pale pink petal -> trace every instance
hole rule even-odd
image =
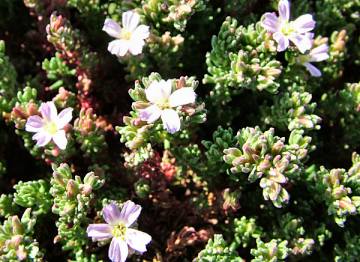
[[[102,241],[107,239],[112,238],[112,233],[111,235],[112,227],[107,224],[89,224],[87,228],[87,233],[88,237],[91,237],[93,241]]]
[[[169,98],[172,88],[172,83],[171,79],[166,81],[162,80],[160,82],[156,81],[153,81],[145,91],[146,97],[149,102],[156,103],[160,101],[163,101]]]
[[[50,102],[42,103],[39,109],[39,110],[41,113],[43,118],[47,120],[55,120],[57,116],[57,110],[55,105],[51,100]]]
[[[144,40],[138,39],[133,39],[135,40],[131,40],[129,44],[129,52],[133,55],[138,55],[142,53],[143,45],[144,47],[145,43]]]
[[[273,37],[275,41],[276,41],[278,45],[277,50],[278,52],[282,52],[282,51],[286,50],[289,45],[289,39],[281,33],[279,32],[277,32],[273,34]]]
[[[304,36],[313,41],[315,34],[311,32],[307,32],[303,34]]]
[[[66,134],[64,130],[58,130],[57,132],[52,138],[55,144],[62,150],[66,149],[67,143],[68,142],[66,136]]]
[[[279,15],[282,21],[288,21],[290,17],[290,5],[288,0],[280,0],[278,6]]]
[[[327,44],[323,44],[311,50],[309,56],[310,54],[310,62],[318,62],[326,60],[329,58],[328,49],[329,48]]]
[[[152,237],[148,234],[134,229],[128,228],[126,232],[126,241],[129,246],[133,249],[141,253],[145,252],[147,251],[146,246],[152,239]]]
[[[305,33],[310,31],[314,29],[315,25],[315,21],[313,19],[312,15],[308,14],[306,14],[299,17],[294,21],[293,20],[293,25],[297,32],[300,33]]]
[[[118,237],[114,237],[111,242],[110,245],[108,252],[108,256],[112,262],[125,262],[127,258],[128,254],[128,247],[125,241]]]
[[[40,147],[42,147],[49,143],[51,139],[51,135],[50,135],[45,132],[38,132],[40,133],[36,133],[32,138],[32,139],[37,141],[36,145]]]
[[[118,207],[115,203],[110,203],[103,208],[103,217],[106,222],[111,225],[115,225],[121,222],[121,215],[120,211]]]
[[[311,64],[306,62],[306,63],[303,64],[310,73],[312,76],[316,77],[320,77],[322,75],[320,70]]]
[[[143,25],[139,25],[135,30],[132,35],[133,38],[136,39],[141,39],[143,40],[149,37],[150,33],[149,28],[149,26]]]
[[[279,24],[279,20],[275,13],[265,13],[261,22],[261,25],[269,32],[270,32],[274,33],[278,31]]]
[[[152,105],[140,111],[140,119],[149,123],[152,123],[156,121],[156,120],[160,118],[161,113],[161,109],[156,105]]]
[[[105,21],[104,25],[102,29],[104,31],[109,35],[115,38],[119,38],[121,34],[121,28],[119,24],[115,21],[109,18],[108,17]]]
[[[136,220],[140,214],[142,208],[141,207],[141,206],[136,204],[130,200],[129,200],[125,202],[121,210],[120,219],[124,222],[127,227],[133,224]]]
[[[110,53],[120,57],[125,55],[128,52],[129,48],[129,41],[120,39],[121,40],[115,40],[110,42],[108,46],[108,50]]]
[[[123,13],[122,18],[122,23],[123,27],[129,31],[133,32],[139,23],[140,19],[140,17],[136,12],[130,11],[126,11],[128,12]]]
[[[37,132],[41,131],[44,124],[42,118],[36,115],[33,115],[28,118],[26,123],[25,130],[29,132]]]
[[[71,108],[66,108],[59,113],[58,117],[58,121],[56,123],[58,128],[60,129],[62,128],[71,121],[72,117],[72,113],[73,109]]]
[[[180,126],[181,124],[180,119],[176,111],[171,109],[165,109],[164,111],[163,109],[161,116],[164,127],[168,132],[172,134],[180,130]]]
[[[301,35],[295,35],[289,36],[290,41],[293,42],[298,49],[301,53],[304,53],[311,48],[312,44],[312,40],[308,38],[308,36],[303,34]]]
[[[193,89],[188,87],[186,88],[182,88],[178,89],[171,94],[169,99],[169,103],[171,107],[175,107],[188,104],[194,103],[196,98],[196,95]]]

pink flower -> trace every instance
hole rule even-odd
[[[115,203],[109,204],[103,208],[103,217],[107,224],[90,224],[87,229],[88,236],[92,238],[93,241],[101,241],[109,239],[112,239],[110,245],[108,252],[109,258],[114,262],[125,262],[129,253],[133,253],[135,251],[142,253],[147,251],[146,246],[152,239],[150,235],[130,227],[136,220],[140,214],[141,210],[141,206],[137,205],[129,200],[124,203],[121,212]]]
[[[278,45],[277,50],[280,52],[286,50],[289,45],[290,41],[298,48],[301,53],[305,53],[305,51],[310,49],[312,45],[312,34],[309,34],[310,31],[314,29],[315,25],[312,15],[308,14],[303,15],[299,17],[293,21],[289,21],[290,17],[290,5],[288,0],[280,0],[278,6],[279,17],[274,13],[265,13],[261,22],[262,26],[269,32],[273,34],[274,39]]]
[[[145,44],[144,40],[148,38],[150,33],[149,31],[149,27],[144,25],[138,25],[140,21],[140,16],[136,13],[132,11],[128,11],[122,14],[122,29],[118,23],[111,19],[107,18],[104,23],[103,30],[111,36],[118,39],[109,43],[108,47],[108,51],[115,55],[119,56],[123,56],[129,52],[133,55],[141,54],[143,47]]]
[[[145,90],[146,98],[151,104],[150,106],[140,111],[140,119],[149,123],[153,123],[161,117],[164,127],[168,132],[172,134],[180,130],[181,121],[178,114],[173,108],[184,105],[194,103],[195,101],[196,95],[193,89],[189,87],[180,88],[172,92],[172,83],[171,79],[166,81],[162,80],[159,82],[154,80]]]
[[[41,113],[42,117],[35,115],[29,117],[26,124],[25,129],[26,131],[36,133],[32,138],[37,141],[36,146],[42,147],[49,143],[52,140],[60,149],[64,150],[67,145],[67,140],[65,130],[62,129],[71,121],[73,108],[67,108],[63,110],[58,114],[55,104],[52,102],[45,102],[47,103],[42,103],[39,109]]]
[[[299,56],[297,60],[300,64],[304,65],[311,75],[315,77],[320,77],[321,75],[321,71],[309,62],[320,62],[328,59],[329,58],[328,49],[329,48],[327,44],[323,44],[319,46],[310,50],[309,54]]]

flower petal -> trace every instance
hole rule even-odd
[[[297,32],[300,33],[305,33],[310,31],[314,29],[315,25],[316,22],[313,19],[312,15],[308,14],[306,14],[299,17],[294,21],[293,20],[293,25]]]
[[[28,132],[38,132],[42,130],[43,125],[44,125],[43,120],[40,116],[36,115],[33,115],[28,118],[26,123],[25,130]]]
[[[65,150],[67,145],[68,140],[67,142],[66,134],[64,130],[58,130],[57,132],[52,138],[54,142],[61,150]]]
[[[147,251],[146,246],[151,240],[152,238],[150,235],[144,232],[130,228],[128,228],[126,232],[126,241],[129,246],[133,249],[141,253],[145,252]]]
[[[104,25],[102,29],[104,31],[109,35],[115,38],[119,38],[121,34],[121,28],[119,24],[115,21],[109,18],[106,18]]]
[[[40,147],[42,147],[49,143],[51,139],[51,135],[50,135],[45,132],[41,131],[41,132],[35,134],[32,138],[32,139],[37,141],[36,145]]]
[[[194,103],[196,98],[196,94],[193,89],[188,87],[189,88],[182,88],[178,89],[171,94],[169,98],[169,103],[171,107],[175,107],[188,104]]]
[[[310,62],[318,62],[326,60],[329,58],[328,50],[329,48],[327,44],[323,44],[315,48],[310,51]]]
[[[156,105],[152,105],[140,111],[140,119],[149,123],[153,123],[154,122],[158,119],[160,118],[161,114],[161,109]]]
[[[111,226],[107,224],[89,224],[87,228],[87,233],[88,237],[91,237],[93,241],[102,241],[107,239],[112,238],[111,230],[112,230]]]
[[[304,53],[311,48],[312,44],[312,39],[309,39],[307,35],[303,34],[299,35],[293,35],[289,37],[290,41],[293,42],[298,49],[301,53]]]
[[[128,247],[125,241],[121,240],[122,239],[118,237],[114,237],[111,242],[108,252],[108,255],[109,257],[112,262],[125,262],[127,258],[128,254]]]
[[[288,21],[290,17],[290,5],[288,0],[280,0],[278,6],[279,15],[282,21]]]
[[[154,103],[168,99],[171,93],[172,87],[172,83],[171,79],[166,81],[162,80],[160,81],[153,81],[145,91],[146,97],[149,102]]]
[[[121,210],[120,219],[124,222],[127,227],[133,224],[136,220],[140,214],[142,208],[141,207],[141,206],[136,204],[130,200],[129,200],[125,202]]]
[[[111,225],[115,225],[119,223],[120,220],[121,222],[121,216],[120,211],[118,207],[115,203],[110,203],[103,208],[103,217],[106,222]]]
[[[128,12],[123,13],[122,18],[122,24],[124,28],[131,32],[133,32],[139,23],[140,19],[140,17],[136,12],[130,11],[126,11]]]
[[[320,70],[311,64],[306,62],[306,63],[303,64],[310,73],[312,76],[316,77],[320,77],[322,74]]]
[[[135,30],[132,35],[133,38],[136,39],[141,39],[143,40],[149,37],[150,33],[149,28],[149,26],[143,25],[139,25]]]
[[[118,56],[123,56],[128,52],[129,48],[129,41],[124,40],[120,39],[121,40],[115,40],[110,42],[108,46],[108,51],[112,54]]]
[[[279,20],[275,13],[265,13],[261,22],[261,24],[268,32],[272,32],[273,33],[278,31],[279,24]]]
[[[145,43],[144,40],[140,39],[135,39],[137,40],[131,40],[129,44],[129,52],[133,55],[138,55],[142,53],[143,45],[144,47]]]
[[[55,120],[57,116],[57,110],[55,105],[51,100],[50,102],[42,103],[39,109],[39,110],[41,113],[43,118],[50,121],[51,120]]]
[[[289,39],[282,34],[283,33],[277,32],[273,34],[274,41],[275,40],[278,44],[277,51],[280,52],[286,50],[289,45]]]
[[[180,126],[181,124],[180,119],[176,111],[172,109],[165,109],[164,111],[163,109],[161,116],[164,127],[168,132],[172,134],[180,130]]]
[[[72,117],[72,113],[73,109],[71,108],[66,108],[59,113],[58,117],[58,121],[56,123],[58,128],[60,129],[62,128],[71,121]]]

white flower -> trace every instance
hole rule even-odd
[[[90,224],[87,229],[88,236],[92,238],[93,241],[102,241],[112,238],[108,253],[109,258],[114,262],[125,262],[129,253],[133,253],[135,251],[142,253],[146,251],[146,246],[152,239],[150,235],[141,231],[129,227],[137,220],[137,219],[141,211],[141,206],[137,205],[129,200],[124,203],[121,212],[116,204],[112,203],[103,208],[103,217],[107,224]]]
[[[140,16],[136,13],[132,11],[128,11],[122,14],[122,29],[118,23],[111,19],[107,18],[104,23],[103,30],[111,36],[118,39],[109,43],[108,47],[108,51],[115,55],[119,56],[123,56],[129,52],[133,55],[141,54],[143,47],[145,44],[145,39],[149,37],[149,27],[145,25],[138,25],[140,21]]]
[[[329,48],[327,44],[323,44],[319,46],[310,50],[309,54],[299,56],[297,60],[300,64],[304,65],[311,75],[315,77],[320,77],[321,75],[321,71],[309,62],[318,62],[326,60],[329,58],[328,50]]]
[[[63,110],[58,114],[55,104],[52,102],[45,102],[47,103],[42,103],[39,109],[41,113],[42,117],[35,115],[29,117],[26,124],[25,129],[27,131],[36,133],[32,138],[37,141],[37,146],[42,147],[49,143],[52,139],[60,149],[64,150],[67,144],[67,140],[65,130],[62,129],[71,121],[73,108],[67,108]]]
[[[140,119],[149,123],[153,123],[154,122],[161,117],[164,127],[171,134],[176,132],[180,130],[180,119],[178,114],[173,108],[184,105],[194,103],[195,101],[196,95],[193,89],[189,87],[180,88],[172,92],[172,82],[170,79],[166,81],[162,80],[159,82],[154,80],[145,90],[146,98],[151,104],[150,106],[140,111]]]
[[[305,51],[310,49],[312,45],[312,38],[313,34],[308,33],[315,28],[315,23],[311,14],[307,14],[303,15],[299,17],[293,21],[289,21],[290,17],[290,5],[288,0],[280,0],[278,6],[279,17],[277,17],[275,13],[265,13],[261,22],[262,25],[268,32],[273,33],[273,38],[278,44],[277,50],[280,52],[286,50],[289,45],[289,41],[296,45],[301,53],[305,53]]]

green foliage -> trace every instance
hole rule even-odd
[[[49,183],[43,180],[36,180],[38,181],[21,182],[23,181],[18,182],[14,187],[16,191],[14,194],[14,202],[18,205],[23,207],[32,208],[33,215],[45,214],[49,211],[51,207],[52,201],[51,195],[49,193]]]
[[[335,250],[336,256],[334,260],[334,261],[339,262],[354,262],[358,260],[360,253],[360,239],[359,235],[352,235],[349,231],[345,232],[345,245],[341,245],[340,243],[335,246]]]
[[[281,63],[275,59],[276,51],[273,40],[271,40],[265,30],[258,24],[252,24],[247,27],[238,26],[238,20],[228,17],[222,25],[218,36],[212,37],[212,51],[206,55],[206,62],[208,69],[208,74],[204,76],[203,82],[207,84],[214,84],[214,88],[210,93],[211,100],[217,103],[224,104],[230,101],[232,97],[238,94],[245,88],[256,90],[266,90],[271,93],[276,93],[279,87],[279,83],[275,79],[280,75],[282,68]]]
[[[18,212],[18,208],[14,202],[14,199],[12,195],[8,195],[2,194],[0,197],[0,216],[6,218],[13,214],[17,213]]]
[[[196,12],[204,10],[208,1],[209,0],[195,0],[191,1],[179,0],[170,0],[165,3],[159,0],[145,0],[142,4],[142,10],[147,20],[151,21],[154,24],[155,28],[160,28],[162,24],[168,27],[172,27],[180,31],[184,31],[186,27],[188,19]]]
[[[11,63],[8,56],[6,56],[5,51],[5,42],[0,40],[0,118],[3,112],[10,112],[13,105],[15,104],[13,99],[16,93],[16,82],[17,74],[14,67]]]
[[[94,161],[99,158],[99,154],[104,155],[107,149],[107,145],[105,141],[105,134],[104,130],[100,128],[96,122],[97,118],[92,109],[87,110],[81,110],[78,118],[74,122],[75,137],[77,141],[81,145],[80,149],[84,152],[85,156],[91,157]]]
[[[263,133],[258,126],[254,128],[245,128],[239,131],[236,137],[238,141],[235,147],[231,147],[224,150],[224,161],[232,166],[229,174],[230,178],[236,181],[243,181],[241,173],[249,174],[248,181],[252,183],[261,178],[259,187],[263,188],[263,195],[265,200],[271,200],[275,206],[280,208],[289,201],[290,196],[284,186],[288,181],[289,176],[293,176],[301,170],[302,166],[301,160],[306,157],[307,151],[307,144],[305,143],[301,149],[298,143],[294,143],[295,136],[299,139],[303,139],[311,141],[311,137],[302,137],[302,134],[295,131],[289,140],[289,144],[285,145],[285,139],[274,135],[274,129],[270,129]]]
[[[360,146],[360,85],[358,73],[360,62],[359,30],[360,26],[360,0],[291,0],[290,21],[309,13],[316,21],[312,48],[325,44],[329,46],[328,59],[319,63],[311,61],[321,72],[321,77],[314,78],[303,65],[310,53],[299,53],[292,39],[286,52],[278,52],[274,34],[261,27],[265,12],[276,12],[279,1],[245,0],[214,1],[204,0],[1,0],[0,8],[0,142],[0,261],[54,261],[61,260],[85,262],[107,261],[109,241],[93,244],[85,231],[89,224],[103,222],[101,208],[111,202],[122,203],[131,198],[143,208],[136,225],[153,237],[142,257],[128,258],[129,261],[199,261],[203,262],[252,261],[359,261],[360,155],[354,151]],[[165,130],[161,117],[152,124],[141,120],[140,112],[151,104],[145,94],[152,81],[171,80],[173,91],[186,87],[196,90],[196,103],[173,108],[180,117],[181,129],[173,135]],[[68,107],[73,108],[73,118],[64,128],[68,142],[65,151],[58,148],[53,140],[43,147],[36,146],[32,133],[24,130],[29,117],[42,115],[38,107],[46,101],[53,101],[58,111]],[[148,26],[150,32],[140,55],[113,56],[107,49],[110,41],[118,40],[102,30],[106,18],[111,18],[123,27],[122,15],[130,10],[140,14],[139,24]],[[52,177],[48,169],[51,165],[54,171]]]
[[[225,129],[219,126],[216,131],[212,134],[213,141],[201,141],[206,150],[205,155],[207,159],[206,168],[207,168],[206,175],[215,176],[226,171],[229,166],[223,161],[223,150],[236,145],[236,139],[231,128]]]
[[[284,130],[288,129],[290,131],[297,129],[306,129],[304,130],[320,129],[320,124],[321,118],[313,113],[316,107],[316,103],[311,103],[312,96],[310,93],[303,91],[296,91],[290,90],[289,92],[285,92],[280,96],[274,96],[274,103],[269,109],[268,107],[262,108],[262,113],[265,117],[264,118],[264,122],[268,125],[276,126],[280,129]]]
[[[70,167],[66,164],[61,164],[59,167],[53,166],[54,173],[50,183],[51,184],[50,193],[54,197],[52,209],[53,213],[59,216],[59,218],[56,223],[58,230],[58,234],[54,241],[61,242],[64,250],[73,250],[74,253],[78,252],[88,241],[86,234],[86,228],[89,221],[87,215],[90,210],[92,203],[92,201],[95,197],[95,191],[102,187],[104,180],[97,176],[92,172],[89,173],[82,179],[78,176],[73,177]]]
[[[234,250],[233,246],[237,247],[241,246],[245,248],[249,246],[252,240],[255,240],[261,237],[263,229],[260,227],[256,225],[256,222],[254,218],[249,219],[244,216],[243,216],[239,219],[235,218],[234,221],[234,239],[232,244],[231,245]]]
[[[326,203],[328,210],[328,214],[334,216],[335,221],[339,226],[343,227],[349,215],[356,215],[360,210],[360,197],[358,194],[359,177],[358,170],[358,164],[359,158],[357,154],[353,154],[353,159],[354,165],[348,172],[343,169],[331,169],[330,171],[321,166],[319,171],[313,171],[310,177],[312,183],[314,183],[311,188],[314,192],[321,193],[316,195],[315,198]],[[354,187],[354,190],[351,188]]]
[[[288,257],[290,251],[288,247],[287,248],[288,243],[289,242],[285,240],[283,241],[274,239],[269,242],[265,243],[259,239],[257,239],[257,248],[255,249],[251,249],[251,253],[255,258],[250,261],[256,262],[260,262],[264,261],[268,262],[283,261]]]
[[[223,238],[224,237],[220,234],[215,234],[213,239],[210,239],[207,244],[205,248],[199,253],[197,257],[194,261],[199,262],[227,262],[225,261],[241,262],[243,261],[234,250],[230,249],[229,247]]]
[[[345,147],[354,148],[360,144],[359,133],[358,131],[360,127],[360,120],[358,112],[360,109],[360,83],[347,83],[344,88],[338,92],[334,92],[328,93],[323,95],[322,100],[322,104],[323,110],[326,110],[326,114],[330,116],[333,120],[328,124],[332,126],[337,125],[341,127],[343,134],[342,139]],[[336,108],[333,107],[334,103],[338,104]]]
[[[43,261],[43,254],[39,247],[38,242],[33,237],[34,230],[34,226],[36,222],[36,218],[31,216],[31,209],[26,209],[20,220],[17,216],[8,217],[0,227],[0,261],[9,261],[13,262],[18,261],[32,261],[39,262]]]

